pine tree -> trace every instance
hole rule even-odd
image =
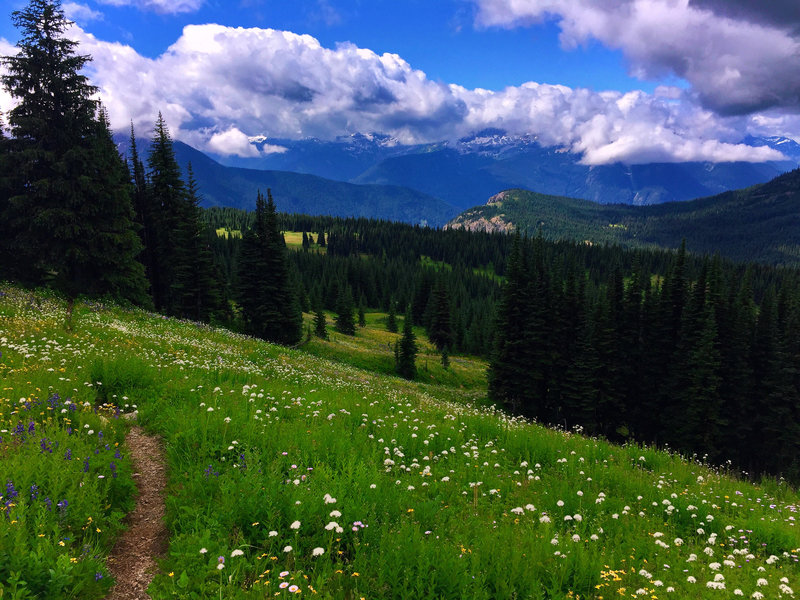
[[[326,245],[326,241],[325,234],[323,230],[320,230],[317,239],[317,243],[319,247],[325,247]]]
[[[253,335],[272,342],[290,345],[297,343],[302,335],[302,314],[297,300],[292,293],[290,286],[285,242],[278,228],[276,209],[269,189],[266,202],[261,192],[257,195],[255,221],[253,227],[244,235],[239,260],[239,294],[241,310],[246,330]]]
[[[180,217],[177,227],[172,236],[174,246],[172,267],[173,277],[169,287],[169,295],[173,300],[172,311],[176,316],[207,322],[214,316],[219,317],[224,308],[221,291],[221,282],[215,277],[216,273],[213,257],[206,242],[207,238],[205,228],[201,221],[200,198],[190,163],[187,169],[187,182],[183,202],[179,205]]]
[[[340,292],[336,309],[337,313],[336,322],[336,329],[341,333],[348,335],[355,335],[355,323],[353,318],[354,304],[352,296],[352,292],[349,286],[340,286]]]
[[[6,211],[9,245],[16,249],[16,274],[33,283],[48,283],[64,292],[69,299],[68,320],[74,298],[79,294],[109,295],[137,302],[146,301],[141,268],[134,261],[139,249],[131,216],[130,198],[123,164],[110,138],[105,116],[97,113],[98,103],[92,98],[96,90],[80,72],[92,58],[76,54],[77,42],[63,37],[70,24],[57,0],[31,0],[26,8],[12,13],[12,21],[22,32],[17,54],[3,58],[8,73],[2,76],[3,85],[17,101],[8,118],[12,139],[3,158],[2,170],[9,175]]]
[[[407,311],[405,316],[402,337],[396,347],[396,358],[395,371],[402,377],[406,379],[413,380],[416,375],[416,360],[417,350],[416,339],[413,330],[413,322],[411,312]]]
[[[145,268],[145,272],[150,288],[151,298],[159,290],[156,251],[158,244],[156,225],[157,214],[152,202],[152,197],[149,193],[144,165],[140,158],[133,123],[131,123],[130,136],[130,160],[129,167],[132,185],[132,199],[138,231],[143,247],[140,258]]]
[[[175,154],[172,140],[166,123],[159,111],[155,127],[154,135],[148,159],[148,189],[149,201],[154,214],[155,242],[153,250],[155,257],[155,266],[151,283],[154,302],[157,309],[173,314],[178,314],[178,301],[175,296],[176,290],[172,285],[175,278],[176,252],[178,245],[175,234],[181,227],[181,221],[186,213],[186,190]]]
[[[302,233],[302,241],[301,245],[303,250],[306,251],[310,248],[310,244],[308,236],[304,230]]]
[[[327,340],[328,336],[326,324],[326,316],[324,311],[320,302],[317,307],[315,313],[315,317],[314,322],[315,326],[314,333],[317,337]]]
[[[389,309],[387,319],[387,330],[390,332],[395,333],[398,331],[398,327],[396,317],[396,305],[394,300],[390,298],[389,305]]]
[[[428,336],[430,340],[440,352],[445,347],[453,347],[454,339],[454,333],[451,320],[451,306],[448,292],[444,284],[443,280],[439,280],[433,290],[431,300],[429,304],[431,307],[431,318],[428,330]]]
[[[365,307],[365,303],[364,296],[362,295],[359,302],[358,311],[358,323],[359,327],[364,328],[366,325]]]

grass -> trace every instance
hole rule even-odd
[[[149,591],[153,598],[257,598],[294,593],[329,598],[728,598],[790,598],[798,587],[800,539],[797,526],[798,495],[780,480],[751,485],[675,455],[631,445],[622,447],[518,420],[462,399],[473,396],[480,367],[476,361],[464,376],[466,394],[454,381],[410,382],[326,358],[346,354],[354,364],[369,360],[370,352],[390,338],[380,328],[381,313],[368,314],[369,325],[349,341],[313,342],[308,351],[282,349],[247,337],[137,311],[86,304],[76,306],[73,332],[63,330],[64,303],[7,286],[0,301],[0,471],[18,494],[11,499],[5,480],[0,503],[0,586],[4,598],[102,598],[109,583],[103,561],[131,499],[132,485],[123,440],[127,422],[116,412],[137,410],[141,425],[164,436],[168,455],[167,523],[170,533],[169,551]],[[70,398],[76,410],[47,409],[53,394]],[[120,453],[114,479],[109,466],[112,451]],[[62,498],[70,500],[63,515],[55,505]],[[29,501],[30,485],[36,483],[39,496]],[[44,437],[54,453],[41,449]],[[49,511],[41,498],[54,501]]]

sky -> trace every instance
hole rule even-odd
[[[200,149],[222,155],[254,156],[283,150],[277,139],[333,138],[354,133],[385,133],[405,144],[452,140],[492,127],[513,135],[534,135],[544,145],[561,147],[580,154],[585,164],[747,160],[755,162],[782,158],[777,151],[740,144],[745,135],[800,137],[800,3],[795,0],[405,0],[76,0],[61,3],[66,15],[76,23],[66,34],[80,43],[80,52],[94,57],[87,70],[116,129],[125,129],[133,122],[139,135],[147,135],[161,110],[174,136]],[[25,7],[26,0],[6,0],[7,14],[0,17],[0,55],[13,54],[19,36],[9,12]],[[5,91],[0,91],[0,110],[7,112],[15,100]],[[249,140],[262,135],[274,142],[257,149]]]

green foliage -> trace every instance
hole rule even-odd
[[[407,311],[404,321],[403,334],[396,347],[396,358],[395,371],[402,377],[406,379],[413,380],[417,375],[416,358],[418,349],[412,323],[411,311]]]
[[[800,230],[795,223],[796,207],[800,193],[800,170],[794,170],[766,183],[742,190],[727,192],[711,197],[688,201],[645,206],[607,205],[584,200],[546,195],[519,189],[504,192],[502,203],[494,203],[470,209],[452,221],[456,224],[482,219],[491,220],[497,218],[521,232],[541,230],[544,237],[551,240],[571,240],[599,245],[608,243],[640,248],[649,247],[678,248],[683,238],[696,253],[717,253],[737,261],[754,261],[778,265],[800,265]]]
[[[302,336],[302,314],[297,300],[290,286],[285,244],[277,223],[274,201],[269,190],[267,200],[259,193],[257,200],[254,226],[244,236],[238,263],[240,304],[246,330],[253,335],[272,342],[290,345],[297,343]]]
[[[340,289],[339,296],[337,301],[336,312],[337,312],[336,321],[336,329],[341,333],[348,335],[355,335],[355,324],[353,315],[354,309],[354,304],[351,290],[348,285]]]
[[[17,279],[37,284],[47,283],[74,299],[78,295],[109,296],[142,304],[147,303],[143,268],[135,259],[141,249],[135,232],[126,169],[111,139],[106,117],[93,98],[96,90],[81,73],[91,57],[75,54],[77,43],[63,36],[69,25],[59,3],[48,0],[31,0],[25,9],[12,12],[12,21],[21,31],[17,54],[3,58],[7,71],[1,81],[17,103],[7,116],[12,138],[3,142],[0,169],[4,174],[3,198],[0,202],[0,213],[5,239],[0,251],[8,253],[0,262]]]

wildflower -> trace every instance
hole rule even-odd
[[[288,587],[289,587],[289,583],[284,581],[279,584],[279,588],[284,589]]]
[[[512,513],[520,515],[524,513],[524,509],[521,507],[516,507],[512,509],[511,510]]]
[[[299,529],[301,525],[300,521],[295,520],[290,526],[290,529],[297,530]]]
[[[203,554],[207,553],[207,549],[204,547],[202,548],[201,548],[199,552],[202,554]]]
[[[225,560],[224,556],[219,556],[218,558],[218,562],[217,569],[220,570],[224,569],[224,564]]]
[[[235,549],[231,554],[231,558],[239,556],[241,556],[245,553],[240,549]]]
[[[334,510],[329,513],[329,515],[332,517],[336,518],[341,517],[341,515],[340,511],[336,510]]]
[[[687,577],[687,582],[692,584],[696,583],[696,578],[690,575],[690,576]]]
[[[299,589],[300,588],[296,585],[292,585],[287,589],[292,593],[296,593]]]
[[[312,550],[312,556],[314,556],[314,557],[323,555],[325,551],[322,547],[317,547]]]
[[[278,534],[278,532],[273,530],[269,532],[268,537],[276,537]]]
[[[284,553],[288,553],[292,551],[293,550],[292,546],[288,545],[284,547],[283,550]]]
[[[282,571],[281,573],[280,571],[279,577],[281,578],[285,577],[289,575],[289,571]]]
[[[755,600],[761,600],[764,598],[764,594],[758,591],[756,591],[750,596]]]
[[[572,537],[572,541],[577,543],[581,541],[581,539],[580,535],[576,534],[575,533]]]

